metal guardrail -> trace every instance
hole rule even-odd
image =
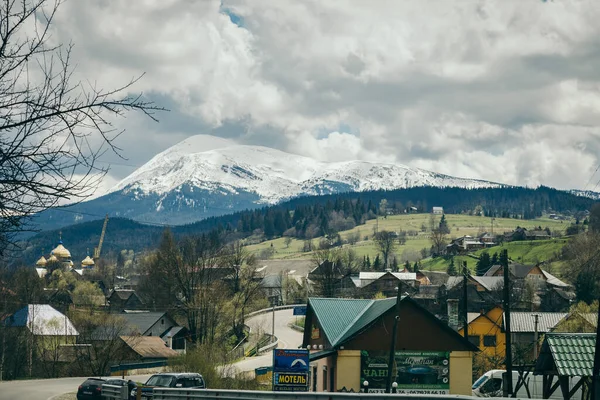
[[[162,361],[147,362],[139,363],[135,363],[123,364],[115,365],[110,367],[111,372],[115,372],[131,370],[153,368],[166,366],[168,362],[164,360]]]
[[[445,399],[462,400],[472,400],[477,398],[469,396],[451,395],[417,395],[395,394],[371,393],[349,393],[327,392],[280,392],[258,391],[245,391],[202,389],[186,389],[154,388],[153,393],[153,400],[182,400],[205,399],[234,400],[341,400],[379,400],[393,398],[408,400],[441,400]]]
[[[103,399],[126,400],[128,400],[129,396],[128,390],[128,386],[114,385],[107,384],[103,384],[101,390],[101,395]]]
[[[246,319],[257,315],[264,314],[268,313],[273,311],[273,307],[258,310],[250,313],[245,316]],[[275,307],[275,311],[290,309],[293,309],[294,307],[301,306],[306,306],[305,302],[304,304],[297,304],[289,305],[277,306]]]

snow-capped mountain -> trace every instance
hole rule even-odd
[[[264,206],[300,196],[374,190],[389,190],[421,186],[477,188],[502,186],[500,184],[479,180],[458,178],[396,164],[388,164],[358,161],[328,163],[266,147],[241,145],[228,140],[200,134],[189,138],[155,156],[148,162],[116,185],[104,195],[82,203],[71,206],[68,213],[57,210],[48,210],[35,220],[40,230],[54,229],[79,222],[101,218],[105,214],[133,219],[139,222],[175,225],[190,223],[206,218]]]
[[[161,153],[111,189],[109,193],[131,194],[138,199],[152,195],[163,197],[175,192],[180,192],[187,188],[192,192],[196,190],[221,193],[225,196],[234,196],[240,193],[250,193],[257,196],[256,204],[271,204],[299,196],[352,191],[387,190],[420,186],[449,186],[473,188],[480,187],[496,187],[500,184],[478,180],[457,178],[397,164],[383,164],[361,161],[327,163],[265,147],[232,144],[225,140],[218,142],[210,141],[210,149],[206,149],[206,136],[200,135],[189,138]],[[157,210],[162,207],[157,203]]]

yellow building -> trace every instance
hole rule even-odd
[[[467,336],[469,341],[481,350],[476,359],[477,369],[476,375],[491,369],[499,368],[504,365],[504,361],[506,348],[505,335],[503,328],[503,310],[499,305],[484,313],[469,313],[467,328]],[[464,337],[464,328],[460,328],[459,333]]]
[[[478,349],[443,322],[408,297],[402,297],[397,310],[395,298],[379,300],[310,298],[308,302],[303,342],[303,346],[311,351],[310,357],[311,391],[360,391],[366,389],[370,392],[383,392],[387,385],[389,354],[395,317],[399,315],[391,382],[397,382],[399,393],[428,394],[456,394],[471,395],[473,355]]]

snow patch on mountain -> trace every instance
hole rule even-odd
[[[389,190],[419,186],[456,187],[476,188],[483,187],[498,187],[503,185],[480,180],[457,178],[399,164],[384,164],[362,161],[352,161],[328,163],[262,146],[240,145],[228,140],[204,135],[191,137],[155,156],[150,161],[113,187],[109,192],[121,192],[140,198],[152,194],[160,196],[179,190],[185,185],[193,192],[193,188],[234,195],[240,191],[258,194],[260,203],[273,204],[283,200],[303,195],[312,195],[350,191]]]

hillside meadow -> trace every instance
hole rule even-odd
[[[359,257],[369,256],[372,262],[378,252],[372,238],[376,230],[401,231],[412,232],[415,236],[407,236],[406,244],[398,246],[395,253],[399,263],[403,263],[407,260],[411,262],[422,259],[421,249],[429,249],[431,245],[428,232],[430,223],[431,214],[406,214],[381,217],[376,220],[369,220],[366,224],[358,226],[350,230],[340,232],[341,237],[345,239],[353,235],[360,234],[360,241],[353,245],[345,244],[343,248],[352,248]],[[548,228],[557,234],[562,235],[571,222],[554,220],[547,218],[540,218],[532,220],[521,220],[505,218],[495,218],[475,216],[446,214],[445,218],[451,232],[448,236],[448,240],[467,235],[474,235],[485,232],[492,232],[496,234],[514,230],[518,226],[532,229],[537,227]],[[553,258],[566,242],[565,238],[534,242],[514,242],[488,249],[491,254],[504,248],[508,249],[510,258],[518,262],[529,263],[545,261]],[[271,248],[273,252],[272,259],[311,259],[312,252],[303,252],[304,241],[293,239],[287,245],[285,238],[278,238],[247,246],[248,250],[258,255]],[[446,270],[449,261],[442,258],[426,258],[421,261],[423,268],[433,270]],[[480,251],[471,256],[461,256],[455,257],[455,265],[461,265],[465,260],[469,268],[474,269]],[[313,242],[316,246],[322,238],[314,238]],[[435,220],[438,224],[442,216],[435,215]]]

